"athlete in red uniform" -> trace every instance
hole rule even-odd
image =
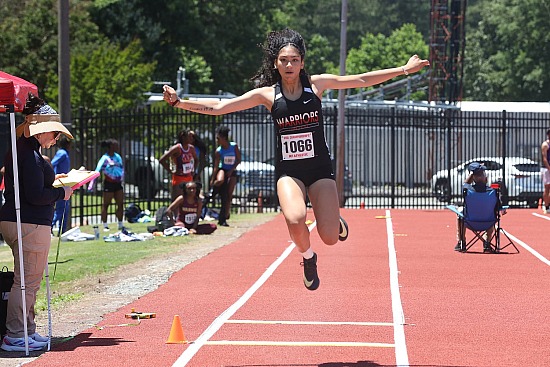
[[[172,146],[167,152],[163,154],[159,160],[159,162],[166,170],[172,174],[172,201],[184,192],[180,184],[193,181],[196,166],[198,165],[198,158],[194,147],[189,143],[188,130],[183,130],[178,133],[178,143]]]
[[[176,226],[181,226],[187,228],[191,234],[212,234],[217,228],[216,224],[212,223],[199,223],[200,216],[202,209],[202,204],[197,191],[197,184],[194,182],[189,182],[182,185],[184,193],[175,199],[168,208],[167,213],[170,218],[174,220]]]

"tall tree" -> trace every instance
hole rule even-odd
[[[285,0],[278,2],[258,0],[72,0],[70,12],[71,55],[77,58],[83,55],[90,55],[95,48],[104,47],[103,34],[109,39],[111,46],[123,50],[135,40],[139,40],[143,50],[142,63],[156,62],[156,69],[150,74],[153,80],[174,81],[179,66],[194,70],[190,75],[192,93],[215,93],[219,90],[241,93],[250,88],[249,79],[259,65],[262,55],[259,46],[264,40],[267,32],[288,27],[294,28],[304,36],[308,50],[307,68],[310,73],[321,73],[338,67],[341,0]],[[54,76],[57,71],[57,0],[20,0],[16,6],[14,2],[0,2],[3,17],[0,27],[1,64],[4,70],[15,73],[36,82],[43,93],[55,94],[57,87]],[[368,33],[389,36],[392,30],[411,20],[426,40],[429,21],[429,2],[399,0],[391,2],[383,0],[349,0],[348,39],[348,50],[359,47],[363,36]],[[71,85],[78,87],[80,80],[72,79]],[[105,79],[113,73],[105,71]],[[403,46],[411,41],[403,39]],[[75,62],[74,67],[78,68],[81,63]]]
[[[94,19],[109,38],[125,43],[134,38],[144,39],[145,56],[156,61],[158,66],[154,77],[161,80],[174,80],[177,69],[185,63],[181,58],[180,47],[184,46],[189,50],[195,50],[211,68],[213,81],[210,92],[221,90],[239,93],[251,87],[248,79],[252,76],[261,59],[261,52],[256,46],[262,42],[272,18],[272,10],[278,7],[278,3],[266,0],[243,0],[237,1],[215,0],[161,0],[152,2],[148,0],[114,0],[107,2],[98,2],[93,14]]]
[[[427,43],[429,36],[430,14],[430,2],[424,1],[348,0],[347,36],[347,49],[358,48],[361,43],[361,37],[368,33],[389,36],[393,30],[398,28],[407,23],[415,24],[418,31]],[[284,2],[287,7],[280,10],[288,15],[288,25],[301,33],[309,44],[317,35],[323,37],[328,41],[328,45],[332,50],[329,61],[335,65],[339,63],[340,34],[341,22],[341,0],[301,0],[299,1]]]
[[[2,22],[0,22],[0,35],[1,64],[4,71],[15,74],[32,82],[38,86],[39,92],[43,97],[51,89],[57,89],[57,85],[49,82],[48,77],[57,71],[58,46],[57,39],[57,0],[26,0],[16,6],[9,6],[10,2],[2,2],[1,8],[2,14]],[[71,44],[71,53],[86,45],[95,43],[99,38],[97,26],[90,21],[87,10],[87,1],[72,2],[70,10]],[[57,101],[47,101],[53,103]]]
[[[188,50],[184,47],[181,47],[181,55],[182,63],[186,73],[186,78],[193,84],[190,87],[194,93],[203,94],[208,94],[213,81],[211,67],[206,62],[202,56],[200,56],[196,50]]]
[[[464,99],[502,101],[547,101],[550,94],[550,76],[547,71],[547,61],[550,57],[550,0],[494,0],[489,2],[479,2],[477,6],[470,10],[473,18],[479,20],[475,28],[470,26],[467,30],[467,36],[464,66]]]
[[[143,92],[151,89],[151,76],[154,69],[154,63],[142,63],[142,56],[143,51],[139,41],[134,41],[123,49],[105,40],[93,50],[75,55],[72,59],[71,66],[71,79],[79,82],[73,84],[71,88],[71,102],[76,106],[82,106],[95,109],[119,109],[128,108],[142,104],[148,99]],[[56,74],[52,78],[56,80]]]
[[[360,46],[349,51],[346,68],[347,72],[352,74],[363,73],[368,71],[405,65],[408,60],[413,54],[417,54],[424,59],[428,59],[429,47],[425,42],[422,35],[416,29],[415,24],[405,24],[400,28],[395,30],[387,37],[382,34],[373,34],[369,33],[362,37]],[[419,93],[416,98],[426,98]],[[421,71],[422,74],[427,71]]]

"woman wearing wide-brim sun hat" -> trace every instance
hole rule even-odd
[[[18,139],[22,134],[27,138],[33,136],[39,140],[42,134],[50,132],[54,133],[55,137],[55,141],[50,145],[46,147],[42,146],[44,149],[54,145],[61,133],[67,136],[68,139],[73,139],[73,135],[70,132],[60,121],[60,117],[53,108],[46,104],[33,113],[26,116],[25,121],[16,128],[16,135]],[[51,143],[51,141],[44,140],[48,143]],[[44,112],[46,113],[39,113]]]
[[[72,135],[66,127],[62,125],[56,111],[39,98],[30,94],[23,112],[26,116],[25,121],[16,130],[18,138],[16,143],[18,160],[19,192],[22,243],[24,264],[28,346],[30,351],[42,349],[49,340],[36,332],[34,305],[46,265],[51,241],[51,226],[54,210],[54,205],[57,200],[69,200],[73,190],[69,187],[54,188],[52,184],[56,178],[53,168],[43,157],[40,150],[49,148],[56,144],[58,138],[63,134],[72,139]],[[7,351],[25,351],[25,341],[19,255],[14,182],[14,172],[11,149],[5,156],[5,204],[0,210],[0,228],[7,244],[11,247],[14,258],[14,282],[9,295],[6,323],[7,332],[0,348]]]

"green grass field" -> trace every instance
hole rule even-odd
[[[49,269],[52,304],[77,299],[83,296],[75,286],[78,281],[87,277],[93,277],[114,271],[121,266],[139,261],[148,257],[157,256],[166,253],[174,253],[192,242],[196,237],[191,235],[176,237],[156,237],[152,240],[129,242],[106,242],[102,239],[77,242],[68,241],[59,243],[59,256],[54,279],[55,262],[58,250],[58,237],[53,237],[49,255]],[[9,270],[13,270],[13,256],[9,246],[0,246],[0,268],[7,266]],[[47,306],[45,294],[46,289],[44,280],[37,298],[36,311],[44,310]],[[251,216],[271,214],[240,214],[231,217],[231,223],[237,226],[239,222],[250,220]],[[134,223],[129,225],[129,229],[135,233],[147,232],[147,227],[153,223]],[[94,234],[92,226],[81,226],[81,231],[85,233]],[[116,233],[112,228],[110,232],[101,232],[101,236]]]

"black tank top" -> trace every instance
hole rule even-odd
[[[322,166],[331,167],[330,153],[325,139],[321,101],[313,91],[308,76],[302,74],[300,78],[303,89],[301,96],[295,101],[288,100],[282,93],[280,82],[275,85],[275,97],[271,112],[275,127],[277,139],[276,167],[279,174],[291,172],[299,172],[305,169],[314,169]]]

